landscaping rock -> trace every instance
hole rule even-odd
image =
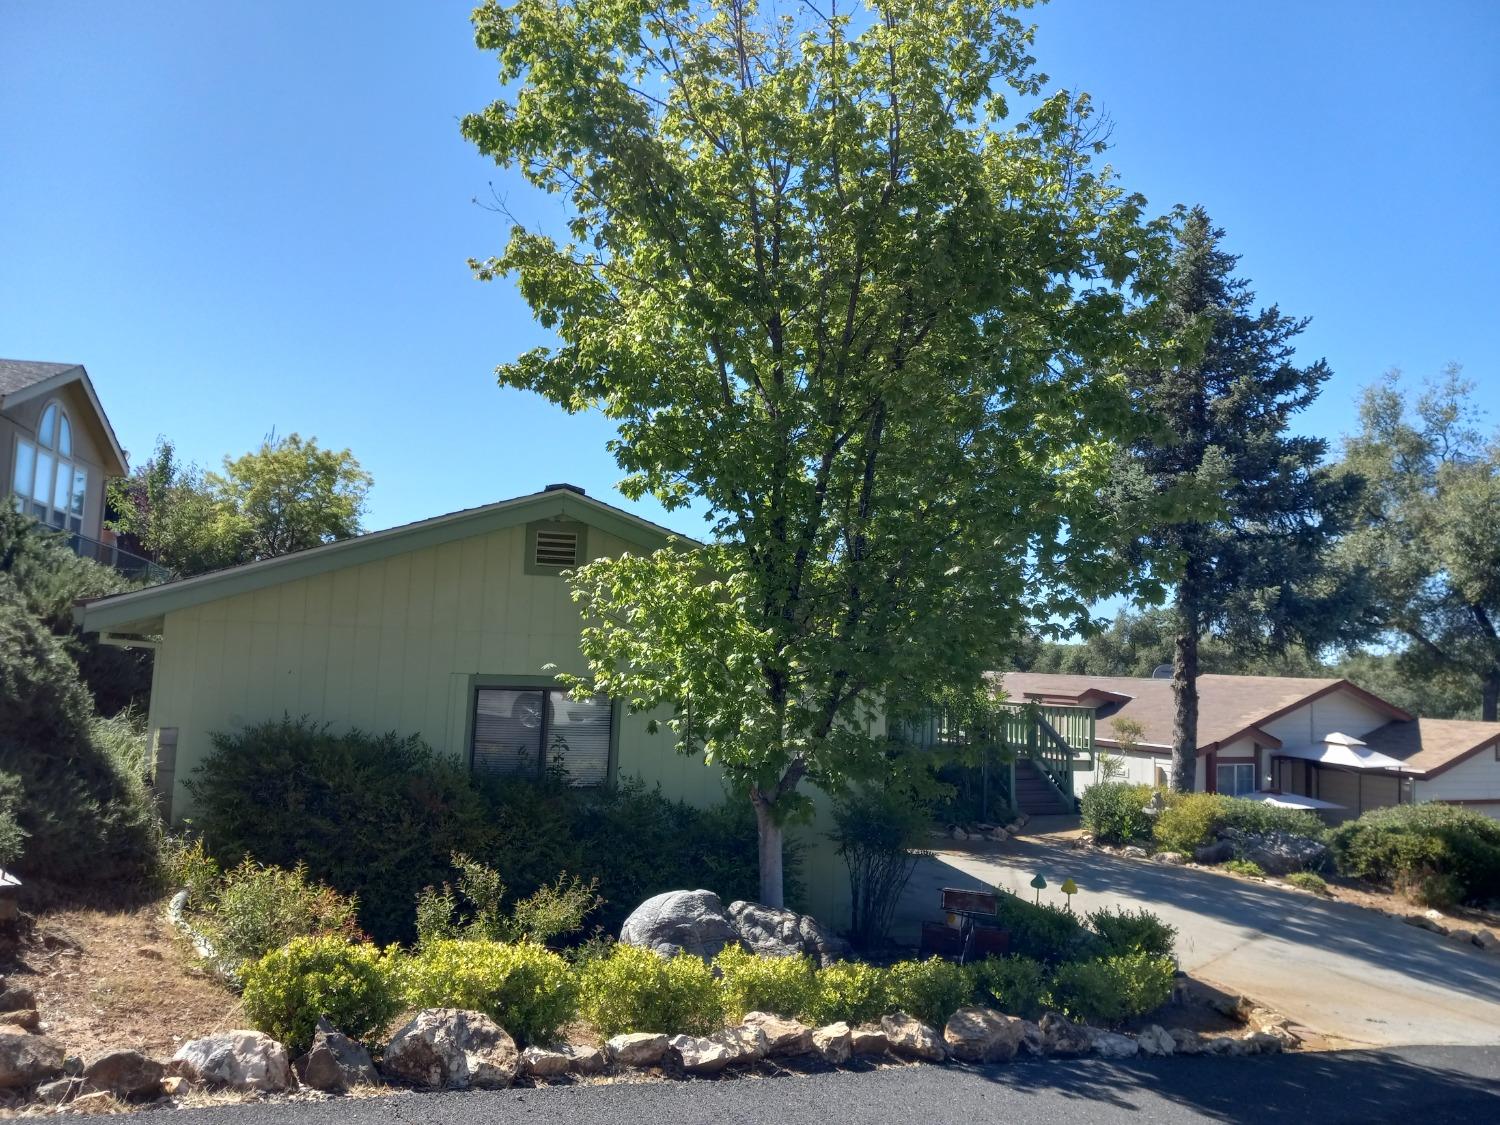
[[[1127,845],[1121,849],[1120,855],[1128,858],[1141,859],[1148,858],[1149,854],[1145,848],[1138,845]]]
[[[849,944],[828,930],[812,916],[740,900],[730,903],[728,914],[734,928],[745,945],[754,953],[778,957],[806,954],[822,967],[849,955]]]
[[[184,1043],[171,1060],[171,1070],[196,1084],[242,1092],[255,1091],[276,1092],[291,1089],[293,1082],[291,1067],[285,1047],[259,1031],[233,1030]]]
[[[1181,853],[1172,851],[1163,851],[1153,854],[1152,859],[1160,863],[1171,865],[1182,865],[1186,863],[1186,859]]]
[[[1235,846],[1231,841],[1221,839],[1195,849],[1193,855],[1194,861],[1201,864],[1212,865],[1223,863],[1235,857]]]
[[[1043,1057],[1046,1053],[1046,1045],[1040,1027],[1032,1021],[1020,1020],[1021,1027],[1020,1036],[1020,1049],[1035,1057]]]
[[[0,986],[0,1012],[12,1012],[26,1010],[34,1010],[36,1006],[34,994],[31,989],[21,986],[7,984]]]
[[[105,1091],[123,1100],[133,1100],[157,1096],[164,1073],[163,1065],[138,1051],[126,1049],[109,1052],[98,1057],[84,1069],[83,1078],[90,1091]]]
[[[706,890],[666,892],[652,897],[638,906],[625,921],[620,932],[620,940],[627,944],[650,949],[665,958],[684,952],[709,961],[727,945],[739,944],[740,938],[718,895]]]
[[[583,1075],[600,1074],[607,1066],[607,1059],[604,1051],[596,1047],[570,1044],[566,1044],[559,1050],[568,1058],[571,1071]]]
[[[39,1014],[36,1009],[29,1008],[9,1011],[0,1014],[0,1023],[17,1026],[29,1031],[37,1031],[40,1026]]]
[[[1225,1035],[1202,1038],[1204,1053],[1212,1055],[1243,1055],[1249,1052],[1241,1040]]]
[[[606,1052],[610,1060],[618,1065],[634,1067],[647,1067],[661,1064],[668,1047],[668,1040],[665,1035],[649,1033],[628,1033],[613,1037],[606,1043]]]
[[[1500,952],[1500,936],[1490,930],[1483,928],[1475,929],[1474,938],[1474,944],[1486,952]]]
[[[335,1029],[325,1017],[319,1017],[313,1042],[309,1051],[293,1065],[302,1082],[312,1088],[331,1093],[343,1093],[357,1086],[379,1084],[379,1078],[368,1052],[362,1045]]]
[[[741,1058],[738,1046],[731,1041],[718,1038],[707,1038],[680,1034],[668,1038],[668,1059],[687,1074],[715,1074]]]
[[[54,1106],[65,1104],[81,1090],[83,1085],[82,1080],[76,1077],[64,1077],[40,1084],[36,1091],[37,1098],[45,1104]]]
[[[506,1088],[513,1083],[520,1070],[520,1055],[513,1038],[483,1013],[451,1008],[433,1008],[420,1011],[392,1036],[383,1053],[382,1070],[387,1076],[429,1089]]]
[[[1462,945],[1478,945],[1476,931],[1462,928],[1455,928],[1449,930],[1446,936],[1449,940]]]
[[[1141,1054],[1152,1056],[1169,1056],[1175,1053],[1176,1045],[1172,1035],[1158,1025],[1151,1025],[1136,1035],[1136,1043]]]
[[[812,1033],[812,1040],[814,1048],[825,1061],[833,1065],[842,1065],[848,1062],[853,1054],[853,1031],[846,1022],[839,1021],[816,1029]]]
[[[947,1052],[943,1040],[933,1028],[904,1013],[896,1013],[882,1018],[882,1026],[892,1052],[903,1057],[938,1062],[946,1058]]]
[[[561,1050],[549,1050],[532,1046],[524,1049],[521,1053],[521,1073],[531,1077],[547,1079],[567,1074],[571,1068],[572,1059]]]
[[[865,1056],[887,1054],[890,1050],[890,1041],[883,1028],[869,1025],[854,1028],[851,1034],[851,1046],[853,1054]]]
[[[1185,1028],[1174,1028],[1168,1033],[1173,1041],[1175,1048],[1175,1053],[1185,1055],[1199,1055],[1208,1053],[1208,1044],[1199,1033],[1193,1030]]]
[[[1134,1057],[1139,1052],[1139,1045],[1135,1039],[1125,1035],[1104,1031],[1095,1031],[1092,1036],[1094,1053],[1103,1058],[1110,1059],[1122,1059]]]
[[[726,1029],[722,1034],[725,1041],[730,1043],[739,1051],[739,1062],[754,1062],[766,1058],[769,1052],[769,1043],[765,1034],[759,1027],[743,1025]]]
[[[1016,1054],[1021,1042],[1024,1022],[984,1007],[964,1007],[954,1013],[945,1026],[943,1037],[950,1053],[956,1058],[966,1061],[986,1063],[1011,1060]]]
[[[1313,838],[1277,831],[1257,833],[1228,829],[1224,834],[1243,858],[1256,863],[1269,874],[1280,876],[1324,866],[1329,856],[1328,846]]]
[[[1005,842],[1010,838],[1010,834],[1005,828],[996,828],[988,833],[988,838],[995,842]]]
[[[953,840],[962,842],[968,840],[968,834],[960,827],[955,826],[950,830],[950,835]]]
[[[26,1088],[47,1080],[59,1077],[63,1072],[63,1053],[60,1047],[45,1037],[18,1030],[6,1030],[0,1027],[0,1089]]]
[[[85,1061],[78,1055],[71,1054],[64,1057],[63,1065],[63,1071],[65,1075],[72,1076],[81,1076],[85,1068]]]
[[[161,1091],[164,1096],[175,1097],[186,1085],[186,1080],[179,1076],[169,1075],[162,1080]]]
[[[764,1034],[767,1044],[768,1056],[792,1056],[810,1053],[813,1049],[812,1030],[797,1020],[763,1012],[751,1012],[744,1017],[741,1025],[757,1029]]]
[[[1039,1023],[1043,1044],[1048,1055],[1066,1057],[1086,1055],[1092,1050],[1093,1044],[1087,1028],[1074,1023],[1058,1013],[1046,1012]]]
[[[1283,1041],[1277,1035],[1263,1031],[1256,1031],[1242,1037],[1238,1042],[1243,1046],[1244,1053],[1265,1054],[1273,1054],[1280,1053],[1283,1047]]]

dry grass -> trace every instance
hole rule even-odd
[[[191,950],[165,918],[162,902],[130,911],[61,910],[39,915],[32,933],[5,972],[35,992],[44,1030],[69,1052],[87,1059],[111,1049],[136,1048],[156,1058],[167,1058],[186,1040],[243,1025],[238,997],[197,963]]]

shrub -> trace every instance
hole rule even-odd
[[[220,958],[231,966],[254,960],[298,937],[334,934],[347,940],[359,936],[356,903],[326,886],[311,882],[303,865],[288,870],[245,862],[224,875],[205,914],[204,927]]]
[[[582,964],[577,971],[581,1012],[601,1035],[608,1036],[626,1032],[708,1034],[720,1027],[724,1019],[722,991],[709,966],[697,957],[686,955],[665,959],[649,950],[621,943],[614,946],[608,956]]]
[[[1001,891],[997,895],[996,917],[998,925],[1010,932],[1010,953],[1050,964],[1087,958],[1097,952],[1097,938],[1085,929],[1074,914],[1061,908],[1028,902],[1018,896]]]
[[[1254,861],[1242,858],[1233,858],[1223,863],[1223,869],[1239,875],[1255,877],[1264,877],[1266,873],[1262,867]]]
[[[530,941],[508,944],[489,941],[451,940],[430,943],[409,958],[402,973],[407,1002],[417,1007],[457,1007],[486,1013],[524,1045],[552,1042],[565,1025],[577,1018],[579,990],[567,963],[560,955]]]
[[[21,780],[16,774],[0,772],[0,866],[10,867],[22,855],[26,833],[17,820],[17,810],[22,798]]]
[[[1328,886],[1325,880],[1319,875],[1310,871],[1299,871],[1286,876],[1284,881],[1290,885],[1322,895],[1328,894]]]
[[[1088,923],[1101,940],[1107,955],[1143,953],[1169,957],[1173,954],[1176,934],[1175,928],[1161,921],[1159,917],[1144,908],[1135,911],[1104,909],[1088,914]]]
[[[460,938],[505,942],[526,941],[545,943],[582,929],[585,917],[599,904],[595,883],[584,885],[580,879],[561,875],[555,883],[505,907],[506,888],[497,870],[457,853],[451,859],[458,872],[457,893],[445,882],[440,889],[428,887],[419,895],[416,912],[418,942],[424,944],[437,940]]]
[[[1050,992],[1050,1002],[1073,1018],[1112,1024],[1151,1012],[1166,1003],[1171,997],[1174,967],[1170,959],[1146,953],[1135,953],[1089,961],[1064,964],[1056,970]]]
[[[1316,814],[1308,811],[1278,807],[1267,802],[1229,797],[1221,797],[1221,827],[1256,833],[1281,833],[1321,840],[1326,837],[1328,829]]]
[[[310,1046],[318,1016],[325,1016],[340,1030],[357,1040],[383,1031],[402,1009],[402,999],[394,968],[394,950],[384,954],[368,943],[352,943],[337,935],[297,938],[248,965],[244,972],[243,1005],[252,1025],[298,1052]]]
[[[803,1015],[814,1024],[821,1025],[842,1021],[855,1025],[877,1020],[891,1010],[888,975],[884,969],[863,962],[847,961],[835,963],[817,971],[812,998]]]
[[[208,854],[201,837],[189,838],[178,836],[166,838],[163,844],[163,872],[169,887],[175,890],[186,889],[188,893],[187,905],[191,909],[203,910],[210,906],[223,878],[223,873],[218,863]]]
[[[1098,840],[1108,843],[1125,844],[1148,839],[1152,830],[1152,819],[1145,811],[1154,791],[1151,786],[1117,782],[1101,782],[1086,789],[1081,799],[1081,821],[1084,828]]]
[[[1191,855],[1195,849],[1211,841],[1216,831],[1225,821],[1228,798],[1212,793],[1189,793],[1170,796],[1164,809],[1157,815],[1152,832],[1156,844],[1163,850]]]
[[[797,1016],[812,1007],[817,989],[814,967],[806,956],[770,957],[756,955],[736,946],[728,946],[715,958],[714,965],[719,973],[724,996],[725,1016],[737,1020],[752,1011],[763,1011],[789,1017]]]
[[[889,967],[887,974],[888,998],[893,1009],[904,1012],[940,1028],[957,1009],[971,1003],[974,990],[972,974],[964,968],[935,956],[925,960],[900,961]]]
[[[1022,956],[990,957],[973,966],[976,988],[989,994],[998,1008],[1005,1013],[1027,1019],[1037,1019],[1043,1010],[1047,993],[1048,975],[1046,967],[1034,959]]]
[[[1461,807],[1430,802],[1375,810],[1335,828],[1329,840],[1340,872],[1406,888],[1434,899],[1483,902],[1500,898],[1500,823]]]

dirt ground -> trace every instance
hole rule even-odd
[[[66,910],[39,914],[29,938],[12,961],[0,968],[14,983],[34,990],[43,1030],[68,1052],[88,1059],[113,1048],[136,1048],[156,1058],[169,1058],[185,1040],[244,1025],[238,997],[195,962],[191,950],[164,917],[164,902],[125,912]]]

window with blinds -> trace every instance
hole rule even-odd
[[[472,772],[483,775],[539,777],[552,770],[572,785],[582,787],[603,785],[608,779],[612,705],[603,695],[580,701],[560,689],[486,687],[476,692],[471,759]]]

